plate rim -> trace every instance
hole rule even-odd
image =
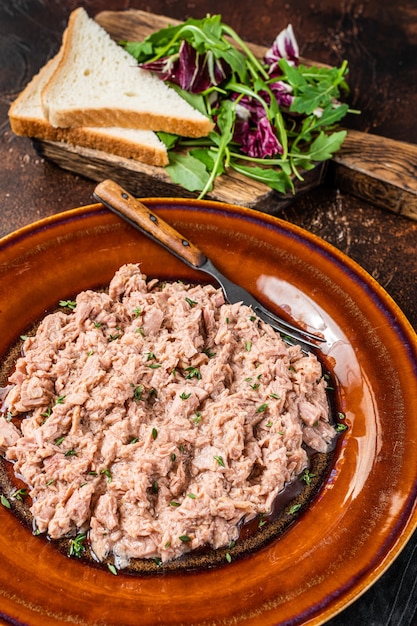
[[[191,207],[195,210],[212,206],[215,211],[233,212],[237,214],[244,214],[251,219],[275,226],[279,225],[282,230],[304,240],[308,240],[313,247],[318,248],[329,256],[345,269],[356,275],[357,279],[362,282],[382,301],[392,318],[397,320],[401,332],[410,342],[408,349],[417,354],[417,336],[411,324],[399,306],[386,290],[358,263],[333,245],[311,232],[278,217],[262,213],[252,209],[222,202],[181,198],[142,198],[144,203],[149,203],[156,211],[162,207],[187,209]],[[59,224],[88,217],[91,215],[112,214],[98,202],[54,214],[26,225],[6,235],[0,239],[0,251],[6,246],[13,245],[36,233],[38,229],[44,230]],[[389,556],[382,560],[379,570],[367,584],[362,585],[358,591],[341,604],[342,606],[320,614],[320,619],[323,615],[326,620],[336,615],[342,610],[354,602],[376,582],[389,567],[405,546],[417,527],[417,511],[410,512],[410,518],[405,530],[397,540]],[[323,623],[314,619],[312,623]]]

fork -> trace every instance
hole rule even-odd
[[[228,302],[232,303],[241,302],[249,307],[265,322],[277,331],[290,345],[299,344],[304,351],[308,351],[312,348],[318,348],[318,343],[325,340],[320,335],[309,332],[294,325],[281,318],[267,309],[251,294],[247,290],[228,279],[215,267],[210,259],[194,244],[182,235],[160,217],[151,211],[140,201],[112,180],[104,180],[95,187],[94,197],[106,207],[121,217],[134,227],[169,251],[190,267],[203,272],[213,277],[220,285]]]

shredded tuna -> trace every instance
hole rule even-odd
[[[107,293],[87,291],[78,294],[74,311],[52,313],[42,321],[35,335],[25,340],[23,354],[9,380],[11,388],[5,401],[11,414],[27,414],[19,428],[1,419],[0,446],[7,459],[14,462],[15,472],[28,484],[33,502],[31,509],[37,529],[52,539],[88,532],[92,552],[99,561],[113,554],[117,568],[127,567],[131,558],[159,557],[163,562],[205,545],[215,549],[237,539],[240,522],[269,512],[277,494],[309,465],[305,445],[327,452],[336,434],[329,421],[326,385],[318,358],[286,343],[243,304],[226,304],[221,291],[210,285],[160,284],[147,280],[136,264],[122,266],[111,282]]]

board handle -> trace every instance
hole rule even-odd
[[[328,174],[332,184],[341,190],[395,213],[417,220],[417,145],[358,131],[349,130],[339,151],[334,154]]]

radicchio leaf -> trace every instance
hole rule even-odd
[[[279,69],[278,62],[282,59],[286,59],[290,65],[297,66],[299,61],[299,51],[298,44],[295,38],[292,26],[290,23],[285,30],[284,28],[277,36],[272,45],[265,54],[264,61],[269,67],[268,71],[271,76],[279,74]]]
[[[272,157],[283,152],[283,148],[276,136],[273,127],[265,114],[262,118],[259,118],[256,125],[252,124],[246,119],[238,119],[236,122],[234,140],[241,144],[241,151],[249,156],[256,158],[263,158]]]
[[[279,141],[273,126],[268,118],[266,110],[262,104],[258,99],[244,95],[236,106],[236,119],[234,135],[233,139],[240,144],[240,150],[249,156],[256,158],[264,158],[271,157],[284,152],[283,147]],[[269,104],[270,98],[269,94],[265,92],[262,95],[265,102]]]
[[[181,45],[180,50],[180,71],[178,75],[179,84],[181,88],[192,93],[200,93],[212,86],[216,86],[226,78],[227,74],[228,68],[224,62],[216,59],[211,51],[201,54],[197,52],[193,46],[184,40]]]
[[[150,61],[140,64],[141,68],[152,72],[156,74],[162,80],[172,80],[172,76],[176,74],[178,66],[179,60],[178,62],[179,56],[178,54],[173,54],[173,55],[166,57],[161,58],[154,61]]]
[[[179,52],[168,57],[141,64],[142,68],[156,73],[162,80],[169,81],[179,86],[186,91],[197,94],[202,92],[212,86],[218,85],[228,76],[230,69],[226,62],[221,59],[216,59],[214,55],[211,51],[201,54],[197,52],[193,46],[187,41],[183,40],[180,46]]]
[[[292,94],[293,89],[289,84],[283,81],[277,81],[271,84],[270,83],[270,88],[276,99],[279,106],[289,108],[293,102],[294,98]]]

